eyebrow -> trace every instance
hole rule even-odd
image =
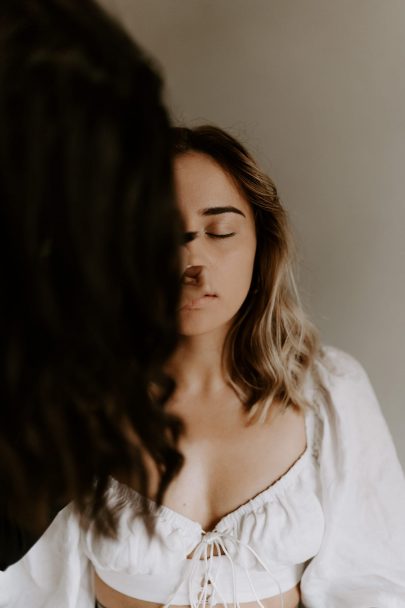
[[[199,210],[198,214],[205,216],[209,216],[222,214],[227,213],[234,213],[242,215],[244,217],[246,217],[244,213],[239,209],[235,207],[231,206],[216,206],[214,207],[210,207]]]

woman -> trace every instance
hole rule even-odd
[[[266,608],[296,608],[300,601],[307,608],[394,608],[405,603],[405,484],[392,441],[365,372],[353,358],[336,349],[320,347],[316,331],[305,318],[297,297],[291,266],[291,241],[287,219],[273,184],[239,143],[218,128],[174,129],[174,170],[178,203],[184,224],[183,289],[179,312],[180,342],[165,369],[177,385],[166,410],[182,419],[185,429],[178,446],[185,463],[166,491],[161,507],[154,502],[160,475],[152,460],[148,461],[149,484],[145,511],[141,510],[144,499],[140,493],[112,478],[106,501],[119,515],[117,538],[107,540],[80,526],[70,506],[60,513],[40,541],[20,563],[6,572],[3,585],[9,589],[9,606],[48,606],[90,608],[96,595],[99,606],[107,608],[147,608],[162,605],[196,606],[232,603],[249,608],[257,603]],[[152,385],[151,394],[160,395]]]

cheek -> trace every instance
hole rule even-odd
[[[232,283],[242,289],[251,284],[255,257],[255,248],[251,247],[246,247],[245,249],[236,253],[228,262],[226,276],[232,276]]]

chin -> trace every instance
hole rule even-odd
[[[216,323],[210,322],[206,320],[200,319],[202,320],[190,319],[186,320],[182,319],[180,325],[179,334],[184,337],[189,337],[207,335],[211,333],[223,331],[225,332],[229,329],[232,319],[227,319]]]
[[[214,331],[215,329],[216,328],[206,327],[197,327],[195,326],[191,327],[187,324],[186,326],[181,325],[180,328],[179,332],[180,336],[185,337],[189,337],[205,335],[210,333]]]

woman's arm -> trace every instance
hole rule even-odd
[[[405,604],[405,480],[391,436],[366,372],[355,359],[335,349],[328,348],[319,372],[329,394],[329,398],[317,396],[320,423],[319,446],[319,467],[321,499],[325,517],[325,535],[319,552],[311,561],[304,573],[301,583],[302,601],[306,608],[403,608]]]
[[[0,608],[43,608],[47,607],[68,608],[94,608],[94,595],[91,576],[90,564],[83,550],[81,539],[81,532],[77,517],[71,504],[60,511],[46,531],[23,557],[0,574]]]
[[[13,517],[5,502],[3,500],[0,504],[0,570],[6,570],[6,568],[18,561],[25,555],[41,536],[43,531],[36,534],[20,525]],[[55,508],[49,519],[49,525],[52,521],[62,507]]]

